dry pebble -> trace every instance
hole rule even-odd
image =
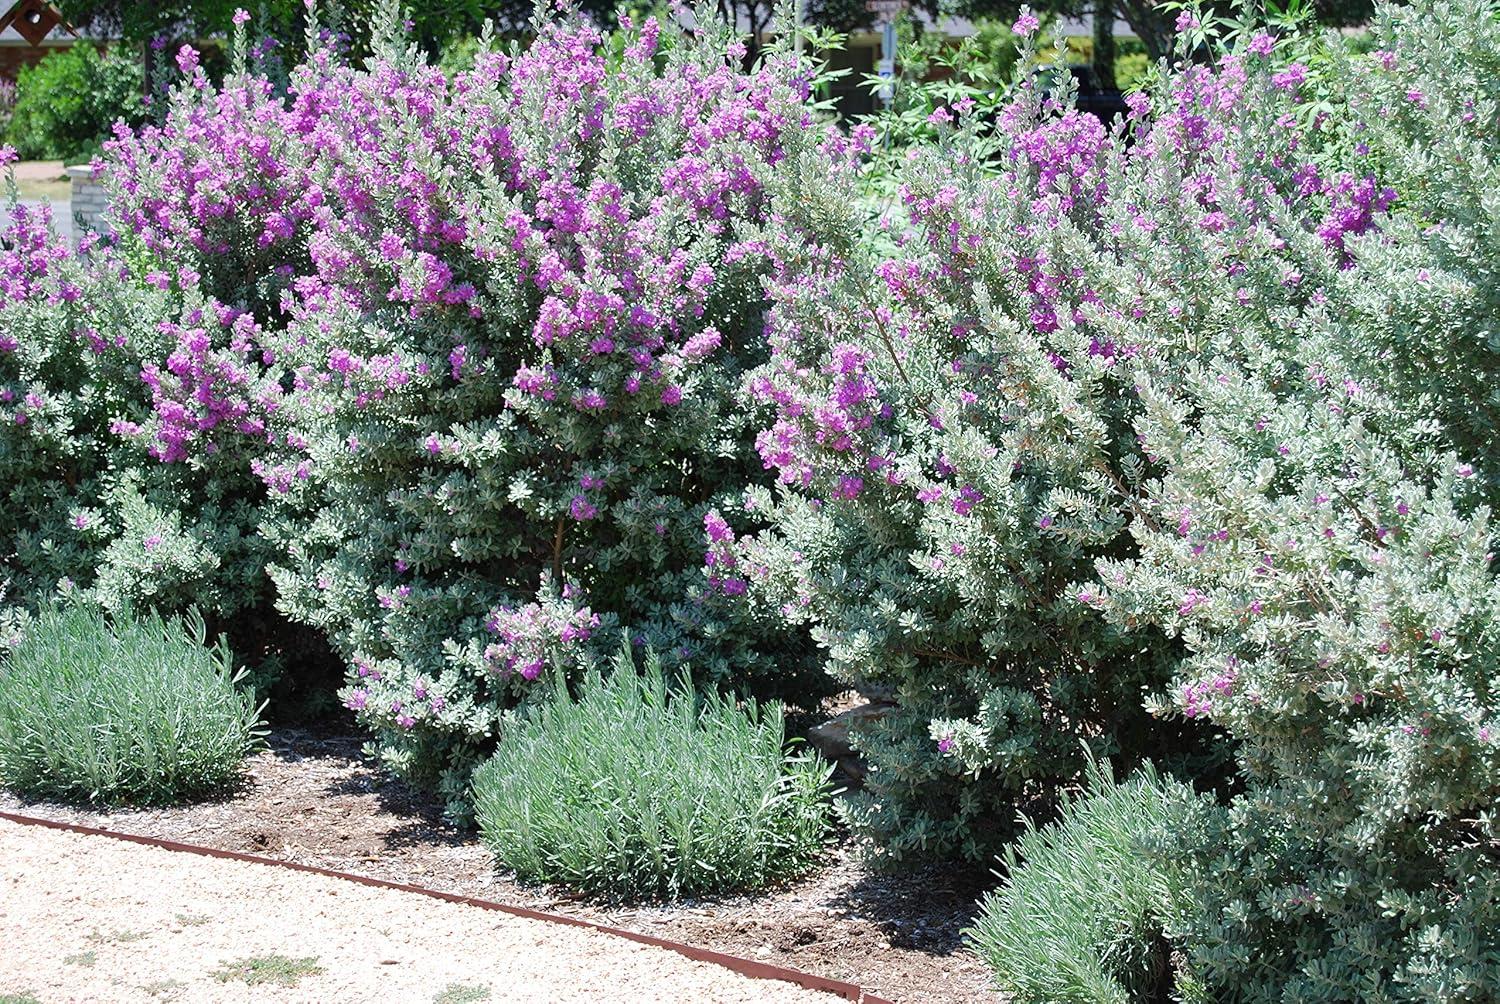
[[[232,1001],[236,1002],[433,1001],[458,987],[489,991],[488,1001],[784,1002],[788,1004],[830,1004],[840,998],[779,981],[753,979],[716,965],[603,933],[250,862],[216,859],[95,836],[0,821],[0,995],[30,996],[41,1002]],[[216,978],[232,963],[271,956],[313,960],[321,972],[301,976],[289,989]]]

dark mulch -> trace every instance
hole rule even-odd
[[[186,807],[150,810],[95,810],[23,801],[0,791],[0,808],[19,813],[298,862],[564,914],[850,982],[894,1001],[993,1004],[1000,999],[988,986],[986,969],[962,943],[961,932],[971,921],[989,876],[977,867],[903,867],[898,873],[877,872],[841,844],[821,871],[803,881],[756,896],[620,908],[600,905],[549,889],[526,886],[495,870],[475,834],[443,823],[439,805],[360,759],[360,737],[283,727],[268,737],[268,749],[250,759],[248,783],[231,797]]]

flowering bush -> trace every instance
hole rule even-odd
[[[8,80],[0,80],[0,138],[5,135],[14,112],[17,93],[14,83]]]
[[[1197,863],[1199,909],[1190,927],[1204,977],[1214,985],[1239,988],[1252,998],[1293,987],[1311,998],[1473,999],[1493,990],[1497,883],[1489,853],[1496,836],[1487,814],[1500,782],[1493,636],[1500,596],[1490,562],[1491,532],[1484,512],[1466,518],[1469,467],[1450,456],[1428,460],[1397,451],[1369,430],[1342,390],[1320,406],[1279,401],[1262,374],[1195,372],[1174,404],[1153,409],[1140,426],[1171,472],[1148,488],[1135,534],[1142,550],[1138,560],[1102,564],[1101,606],[1116,624],[1157,624],[1183,640],[1188,650],[1167,710],[1216,724],[1237,741],[1245,795],[1182,856]],[[1184,512],[1211,532],[1180,537],[1163,522]],[[1199,416],[1189,431],[1182,420],[1190,401]],[[1269,419],[1258,433],[1250,415]],[[1297,431],[1284,453],[1280,436]]]
[[[1327,341],[1310,336],[1303,351],[1241,367],[1219,359],[1141,391],[1149,404],[1135,428],[1159,455],[1164,475],[1147,486],[1133,530],[1141,553],[1134,560],[1101,563],[1100,607],[1117,626],[1155,624],[1181,640],[1188,652],[1162,710],[1216,724],[1238,743],[1243,793],[1176,848],[1197,879],[1189,961],[1203,981],[1235,999],[1477,1000],[1497,993],[1500,904],[1493,805],[1500,790],[1500,709],[1494,695],[1500,589],[1493,567],[1494,531],[1482,501],[1493,497],[1493,475],[1436,445],[1487,445],[1488,347],[1472,334],[1494,329],[1498,316],[1486,286],[1495,209],[1478,196],[1496,175],[1496,154],[1472,142],[1500,126],[1494,101],[1464,89],[1471,58],[1493,59],[1500,12],[1492,5],[1384,11],[1372,79],[1401,66],[1418,67],[1407,80],[1369,86],[1409,88],[1444,115],[1472,100],[1477,113],[1441,140],[1467,152],[1413,191],[1405,212],[1380,220],[1380,234],[1351,243],[1355,265],[1330,290]],[[1425,140],[1444,127],[1394,105],[1381,107],[1370,130],[1387,177],[1409,179],[1432,170]],[[1318,358],[1339,349],[1383,385],[1325,379]],[[1456,386],[1441,386],[1398,355],[1418,336]],[[1199,529],[1176,535],[1169,522],[1184,515]]]
[[[705,518],[739,504],[743,486],[765,478],[753,451],[753,419],[733,399],[743,372],[765,359],[760,281],[767,253],[745,230],[768,219],[767,176],[793,166],[814,143],[805,67],[779,54],[748,75],[739,69],[740,47],[709,30],[692,39],[652,18],[608,44],[597,30],[569,18],[537,21],[538,39],[522,54],[485,47],[470,68],[451,76],[390,45],[364,69],[319,51],[296,74],[285,102],[252,75],[212,88],[190,57],[166,122],[112,145],[108,174],[120,216],[153,252],[191,265],[210,294],[241,305],[259,326],[246,334],[284,386],[262,405],[271,449],[251,462],[279,503],[266,531],[285,551],[273,572],[285,611],[328,632],[353,669],[344,700],[381,733],[389,762],[412,776],[441,777],[457,799],[476,756],[493,740],[502,712],[529,693],[544,664],[582,669],[623,630],[675,666],[691,662],[704,681],[807,699],[826,689],[804,645],[774,617],[741,611],[703,570]]]
[[[814,246],[793,230],[775,250],[783,266],[772,289],[772,360],[751,377],[750,394],[778,410],[757,444],[786,489],[779,498],[759,492],[756,510],[773,513],[770,530],[743,534],[734,553],[759,601],[811,626],[837,676],[860,687],[893,690],[899,710],[868,725],[860,741],[873,763],[868,793],[854,803],[854,823],[889,855],[920,851],[988,855],[1007,834],[995,815],[1016,802],[1043,801],[1084,766],[1084,748],[1128,762],[1151,755],[1210,779],[1225,753],[1209,730],[1152,721],[1141,706],[1142,691],[1165,686],[1181,650],[1150,624],[1115,624],[1096,616],[1095,562],[1135,554],[1131,527],[1163,451],[1135,434],[1147,380],[1171,382],[1191,359],[1299,356],[1334,337],[1320,328],[1326,292],[1344,262],[1343,240],[1371,226],[1381,193],[1305,165],[1286,122],[1302,96],[1267,39],[1248,39],[1216,67],[1191,66],[1165,79],[1156,95],[1136,94],[1126,132],[1110,134],[1093,118],[1060,108],[1024,78],[990,136],[964,103],[940,110],[941,144],[908,155],[901,210],[878,221],[884,237],[862,244],[846,237],[869,230],[847,179],[823,186]],[[1204,531],[1189,512],[1163,525],[1184,537]],[[1349,370],[1334,357],[1320,363],[1320,379],[1343,380]]]
[[[17,206],[12,188],[4,207],[8,224],[0,232],[0,479],[7,487],[7,505],[0,508],[0,573],[8,602],[34,608],[60,587],[84,593],[110,610],[158,608],[170,612],[197,606],[215,627],[230,634],[238,653],[254,665],[292,644],[270,606],[271,592],[264,571],[267,548],[256,532],[265,490],[250,472],[245,454],[260,419],[251,411],[262,376],[245,358],[253,329],[250,319],[202,296],[187,268],[169,276],[146,257],[106,248],[90,234],[74,249],[51,229],[50,208]]]
[[[1440,3],[1417,9],[1391,7],[1377,24],[1374,56],[1345,68],[1363,142],[1380,169],[1383,183],[1400,193],[1397,212],[1382,224],[1381,233],[1350,244],[1359,267],[1343,274],[1339,291],[1360,337],[1346,347],[1362,365],[1364,381],[1384,387],[1415,413],[1441,422],[1442,440],[1467,458],[1483,459],[1492,451],[1500,425],[1500,393],[1493,380],[1500,354],[1500,243],[1493,238],[1500,214],[1494,193],[1500,189],[1500,160],[1494,153],[1500,122],[1500,33],[1492,5]],[[1500,472],[1488,463],[1478,472],[1492,506],[1500,497]]]
[[[222,615],[246,607],[263,590],[253,534],[258,509],[236,487],[254,487],[240,459],[219,447],[224,429],[249,420],[214,398],[211,388],[248,379],[233,359],[233,321],[180,280],[155,272],[142,277],[135,266],[86,237],[76,252],[50,229],[50,209],[9,204],[10,222],[0,240],[0,383],[0,470],[13,493],[0,518],[0,549],[19,595],[38,600],[62,581],[96,590],[111,608],[130,603],[180,609],[193,602]],[[198,448],[195,464],[162,465],[184,458],[189,444]]]

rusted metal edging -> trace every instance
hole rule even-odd
[[[344,880],[372,887],[389,889],[531,919],[584,928],[669,950],[696,961],[712,963],[751,978],[790,982],[808,989],[832,993],[856,1004],[893,1004],[887,1000],[866,992],[856,985],[672,941],[654,936],[604,925],[574,917],[544,912],[432,889],[294,862],[128,833],[0,811],[0,819],[16,823],[103,837],[197,855],[280,867]]]

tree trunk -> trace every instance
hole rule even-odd
[[[1154,0],[1114,0],[1114,6],[1124,18],[1142,43],[1150,60],[1154,62],[1170,54],[1173,37],[1172,26],[1164,17],[1154,12]]]
[[[1112,0],[1095,0],[1093,19],[1092,66],[1096,86],[1104,90],[1117,90],[1116,65],[1117,50],[1114,35],[1114,6]]]

